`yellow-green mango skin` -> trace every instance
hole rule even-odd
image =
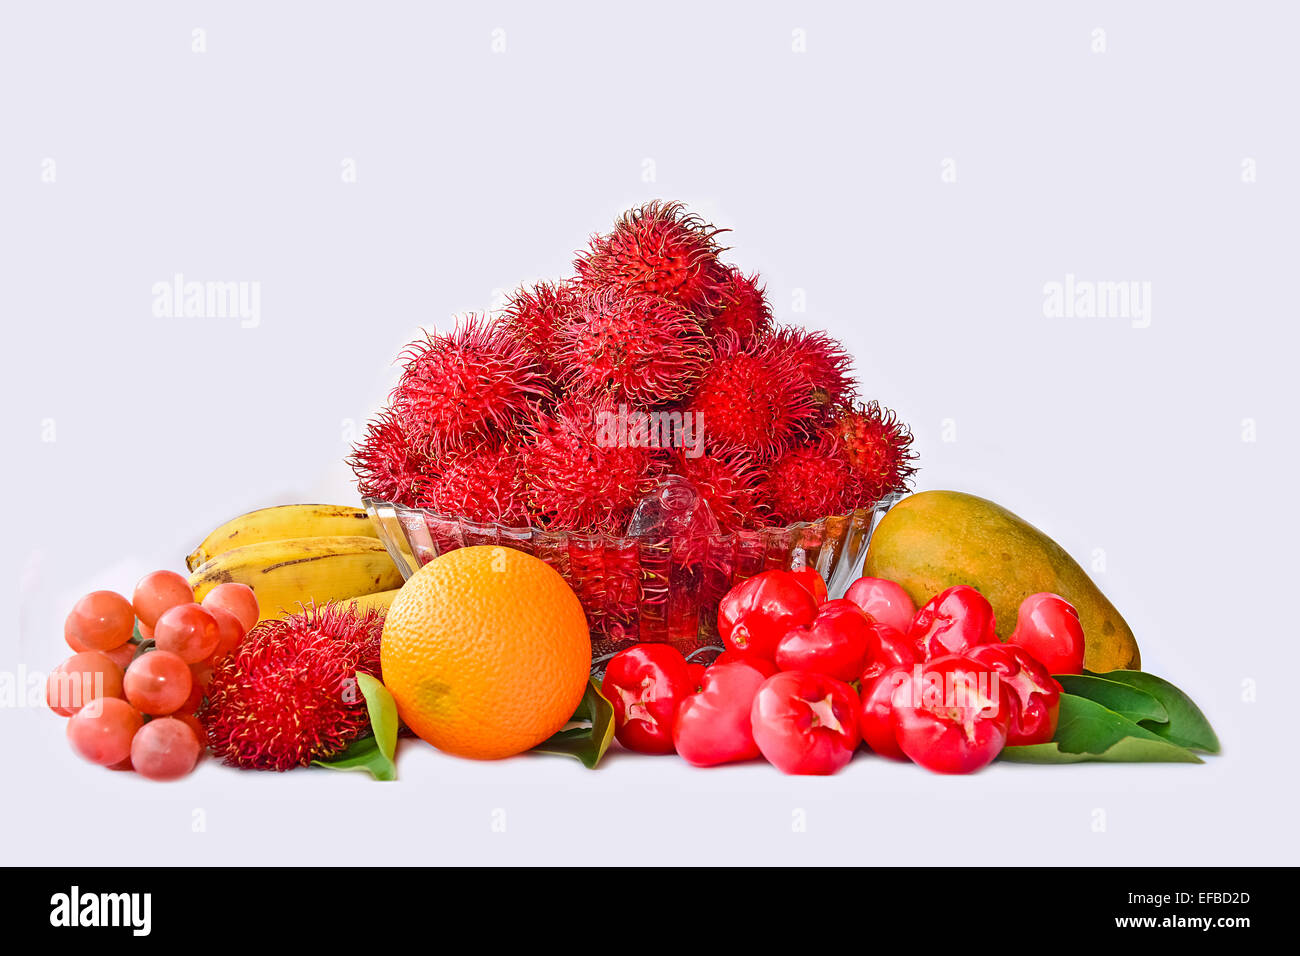
[[[1052,539],[1010,511],[986,499],[955,491],[926,491],[904,498],[885,515],[871,539],[864,567],[865,575],[893,580],[903,587],[919,607],[945,588],[961,584],[974,586],[993,604],[999,636],[1005,640],[1015,628],[1019,604],[1032,593],[1049,592],[1060,595],[1076,607],[1085,635],[1085,668],[1095,672],[1140,668],[1140,653],[1131,629],[1078,563]]]

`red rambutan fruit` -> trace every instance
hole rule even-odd
[[[557,329],[578,304],[579,296],[576,284],[568,279],[556,283],[541,281],[530,287],[521,287],[509,296],[501,315],[503,324],[508,334],[522,345],[538,366],[548,374],[554,374],[554,337]]]
[[[913,436],[909,428],[898,420],[894,412],[873,401],[840,408],[828,428],[852,469],[856,480],[861,485],[859,505],[871,504],[887,494],[905,491],[915,469],[916,455],[912,448]]]
[[[462,454],[454,454],[441,460],[429,494],[423,506],[442,515],[463,517],[480,523],[528,524],[528,519],[518,453],[505,445],[489,446]]]
[[[286,770],[337,755],[352,741],[371,732],[366,703],[354,681],[358,670],[380,679],[380,641],[385,617],[375,609],[359,615],[352,605],[329,604],[322,607],[308,606],[287,618],[262,621],[251,629],[236,649],[215,664],[205,703],[197,714],[207,733],[210,748],[229,765],[250,769]]]
[[[824,439],[815,443],[797,446],[785,452],[771,467],[761,489],[764,501],[776,522],[780,524],[817,520],[824,517],[846,513],[853,476],[849,464],[833,440]]]
[[[768,333],[772,324],[772,312],[763,287],[759,286],[757,274],[746,277],[741,270],[734,266],[726,266],[724,282],[719,292],[715,307],[711,310],[704,324],[705,333],[712,339],[726,332],[734,333],[743,343],[751,343]]]
[[[856,389],[851,373],[852,358],[842,344],[824,333],[793,327],[781,327],[768,338],[769,348],[783,356],[809,390],[812,401],[819,410],[827,411],[856,396]]]
[[[622,295],[648,293],[669,298],[691,311],[702,313],[718,299],[726,276],[717,258],[721,248],[715,239],[721,231],[694,214],[688,214],[682,203],[654,201],[625,213],[616,223],[611,233],[591,237],[588,250],[581,251],[574,262],[579,281],[588,291],[611,289]]]
[[[563,386],[575,393],[589,396],[608,393],[613,397],[648,406],[678,399],[688,392],[703,371],[710,356],[707,342],[694,315],[676,303],[658,295],[618,293],[609,288],[584,296],[578,307],[569,313],[555,335],[555,356]]]
[[[766,507],[761,495],[760,486],[765,474],[750,453],[731,449],[716,449],[710,454],[689,458],[682,449],[676,449],[672,455],[670,465],[672,471],[690,483],[705,501],[724,533],[746,528],[755,528],[765,523]]]
[[[451,332],[434,334],[412,344],[402,353],[403,372],[392,394],[392,407],[413,445],[421,453],[432,456],[476,442],[498,430],[509,430],[526,414],[532,401],[547,393],[542,371],[524,346],[509,334],[504,324],[490,322],[480,316],[469,316]]]
[[[750,452],[764,460],[774,458],[793,442],[810,433],[816,424],[818,411],[799,369],[787,354],[773,346],[770,336],[749,348],[733,333],[724,333],[714,344],[711,363],[690,401],[690,410],[703,416],[702,424],[709,447],[728,447]]]
[[[366,434],[346,461],[357,477],[358,492],[362,497],[400,504],[413,505],[426,500],[432,489],[432,483],[429,477],[432,467],[428,459],[414,449],[400,422],[390,409],[384,409],[367,425]]]
[[[521,451],[522,469],[531,508],[551,529],[621,533],[640,499],[654,490],[664,470],[651,447],[636,447],[617,431],[617,405],[609,398],[593,400],[572,396],[560,400],[553,409],[536,413],[536,433]]]

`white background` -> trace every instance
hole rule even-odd
[[[970,778],[948,779],[862,755],[835,779],[791,779],[762,764],[697,772],[678,761],[613,754],[597,773],[558,756],[468,763],[404,742],[396,785],[321,770],[259,775],[206,763],[184,781],[164,786],[79,763],[62,740],[62,722],[40,707],[3,708],[5,862],[76,863],[462,862],[1295,863],[1296,459],[1297,66],[1294,7],[1264,4],[878,4],[730,3],[433,5],[309,3],[8,4],[0,15],[0,291],[6,340],[3,588],[9,612],[0,665],[11,684],[64,658],[61,619],[79,594],[102,586],[128,591],[143,571],[173,566],[219,521],[259,505],[354,498],[343,459],[349,439],[391,386],[394,356],[419,326],[442,327],[453,312],[484,308],[521,280],[565,274],[574,250],[628,205],[676,197],[732,232],[730,259],[764,275],[779,317],[832,331],[853,351],[865,393],[895,408],[916,429],[921,488],[956,488],[992,497],[1059,538],[1095,575],[1138,634],[1146,667],[1175,681],[1205,707],[1225,745],[1205,766],[996,766]],[[262,320],[155,318],[151,287],[181,272],[189,279],[261,282]],[[1043,285],[1066,278],[1151,282],[1151,321],[1045,318]]]

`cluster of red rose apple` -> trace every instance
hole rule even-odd
[[[831,774],[846,766],[863,742],[880,756],[909,760],[938,773],[968,773],[988,765],[1006,746],[1048,742],[1055,732],[1062,686],[1050,675],[1083,671],[1084,634],[1073,606],[1055,594],[1033,594],[1022,603],[1015,631],[1005,644],[996,636],[993,609],[976,588],[950,587],[917,610],[906,591],[894,582],[865,576],[852,585],[843,599],[828,600],[825,584],[816,572],[772,570],[744,581],[725,596],[719,607],[719,630],[727,648],[711,665],[690,664],[669,644],[640,644],[620,652],[608,662],[602,690],[614,707],[616,737],[625,748],[645,753],[677,753],[693,765],[706,766],[763,757],[786,774]]]
[[[206,734],[196,715],[214,662],[235,648],[260,617],[256,597],[247,585],[236,583],[219,584],[199,603],[185,577],[165,569],[144,576],[135,588],[132,599],[110,590],[93,591],[80,599],[65,620],[65,640],[75,653],[52,671],[46,683],[46,702],[55,713],[68,718],[67,737],[73,750],[87,761],[115,769],[132,769],[149,779],[170,780],[191,772],[203,749]]]

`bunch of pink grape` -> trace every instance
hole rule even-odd
[[[74,752],[90,762],[113,769],[132,770],[152,780],[174,780],[192,771],[205,747],[206,734],[196,715],[211,677],[213,664],[237,647],[259,618],[258,602],[251,588],[238,582],[218,585],[198,604],[187,580],[176,572],[161,570],[146,575],[137,585],[130,601],[116,591],[93,591],[79,600],[65,621],[65,640],[75,653],[50,673],[46,687],[47,703],[55,713],[68,718],[67,737]]]

